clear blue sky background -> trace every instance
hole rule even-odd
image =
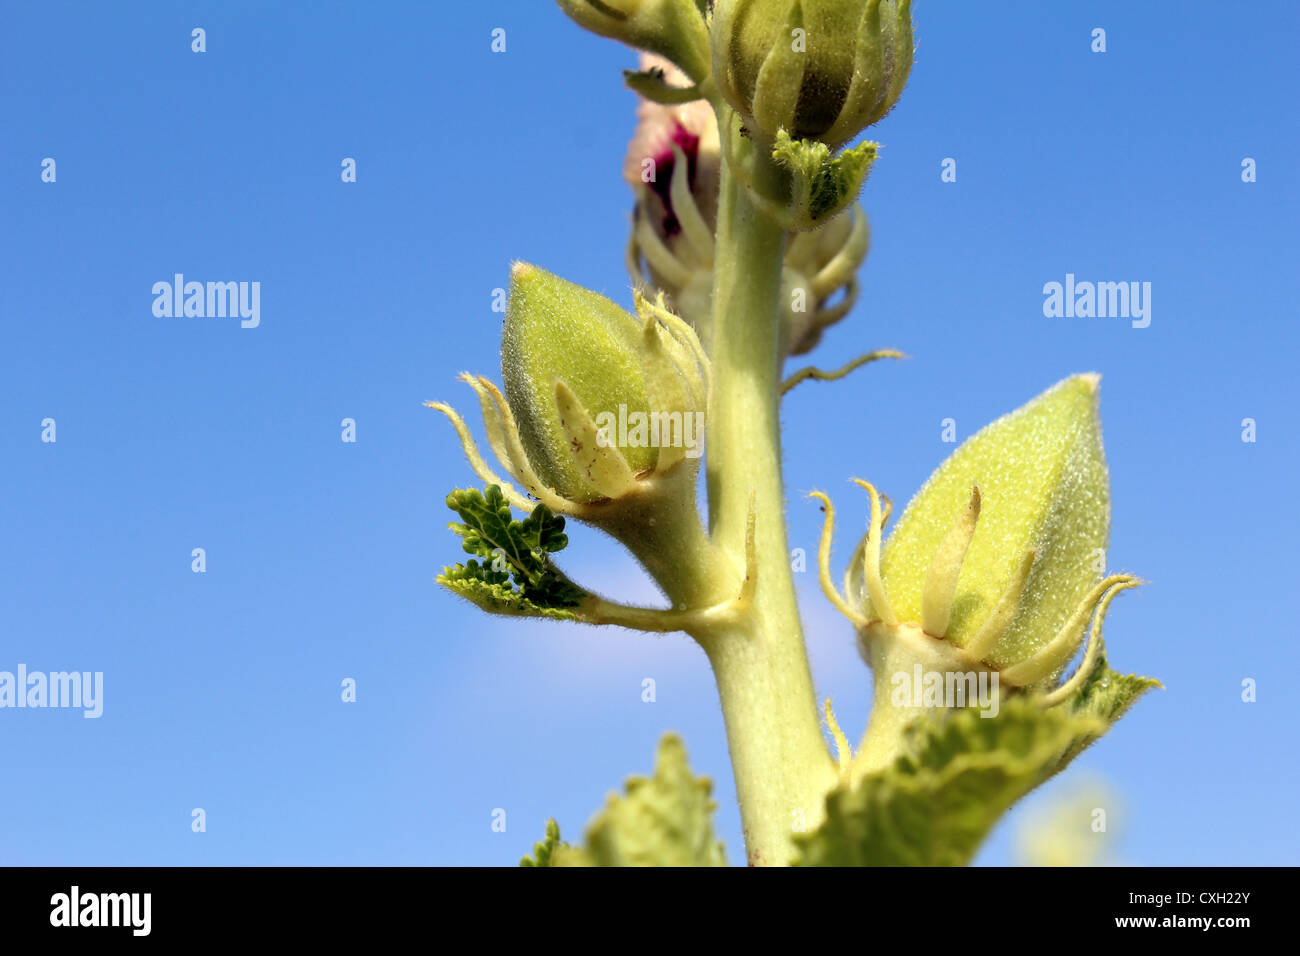
[[[719,825],[734,861],[743,858],[729,764],[708,665],[687,639],[488,619],[438,590],[432,578],[459,554],[442,497],[471,479],[447,423],[421,401],[447,397],[472,410],[461,369],[497,374],[500,317],[490,303],[516,257],[627,300],[622,258],[630,196],[619,175],[635,103],[619,82],[631,52],[580,32],[546,3],[11,3],[0,8],[0,463],[0,669],[104,671],[106,710],[99,721],[68,711],[0,710],[0,864],[513,864],[554,814],[572,837],[624,775],[649,769],[656,738],[675,728],[720,795]],[[1296,8],[1289,2],[928,2],[917,3],[918,54],[903,103],[874,133],[886,146],[863,198],[875,227],[862,304],[814,356],[828,366],[874,346],[899,346],[915,358],[797,391],[785,406],[792,545],[813,549],[820,514],[802,493],[826,487],[856,523],[864,512],[847,479],[860,474],[905,500],[948,453],[939,422],[954,417],[961,438],[1073,371],[1100,370],[1114,503],[1111,563],[1153,582],[1116,602],[1106,628],[1114,665],[1165,680],[1076,770],[1109,781],[1121,796],[1119,856],[1138,864],[1293,863],[1300,854],[1296,817],[1296,345]],[[822,602],[811,573],[800,579],[817,685],[856,731],[871,693],[848,627]],[[262,324],[153,317],[151,285],[173,275],[262,282]],[[1153,283],[1152,323],[1043,317],[1041,287],[1065,276]],[[628,558],[579,529],[568,566],[579,580],[631,600],[655,597]],[[979,859],[1013,861],[1014,814]],[[942,158],[958,159],[958,183],[940,183]],[[341,158],[357,158],[358,183],[340,182]],[[1258,160],[1258,183],[1240,181],[1242,158]],[[1107,29],[1108,52],[1089,51],[1092,28]],[[189,51],[194,26],[207,29],[207,53]],[[42,158],[57,159],[57,183],[40,182]],[[345,677],[357,679],[358,703],[339,702]],[[57,419],[57,444],[40,442],[43,418]],[[490,52],[492,28],[506,28],[507,53]],[[658,702],[641,702],[642,678],[656,678]],[[1241,702],[1242,679],[1258,681],[1258,703]],[[190,572],[194,547],[207,549],[207,573]],[[357,443],[340,441],[342,418],[357,420]],[[1258,442],[1242,443],[1242,418],[1258,421]],[[207,811],[207,833],[190,832],[194,807]],[[1067,793],[1069,776],[1026,805]],[[507,810],[507,832],[491,831],[493,809]]]

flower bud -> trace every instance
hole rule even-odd
[[[678,490],[694,509],[693,481],[703,445],[709,384],[709,361],[694,331],[681,317],[635,292],[639,320],[605,297],[529,265],[517,262],[512,270],[511,291],[503,333],[502,358],[505,394],[487,377],[462,374],[480,400],[489,445],[498,461],[531,499],[503,479],[484,458],[463,418],[445,402],[426,403],[451,419],[474,471],[488,484],[498,486],[511,505],[530,512],[538,501],[554,512],[594,520],[614,514],[603,505],[623,499],[631,510]],[[657,480],[673,472],[673,481]],[[676,470],[685,461],[694,467]]]
[[[817,139],[833,147],[844,144],[888,113],[898,100],[910,72],[914,45],[909,0],[717,0],[713,13],[711,41],[714,77],[720,90],[749,126],[772,139],[781,128],[797,139]]]
[[[1109,489],[1098,415],[1098,376],[1080,375],[1068,379],[972,436],[935,472],[908,506],[885,546],[881,559],[881,576],[897,615],[921,622],[928,597],[932,606],[943,601],[926,592],[943,586],[934,574],[953,573],[947,621],[930,621],[947,640],[963,647],[979,636],[1009,585],[1020,580],[1027,553],[1035,554],[1015,612],[986,655],[1000,667],[1026,660],[1057,634],[1101,578],[1099,561],[1104,559],[1109,523]],[[940,569],[935,563],[954,534],[965,543],[964,555],[953,569]]]
[[[819,228],[793,234],[785,256],[782,286],[783,352],[792,355],[806,354],[819,343],[826,328],[844,318],[856,304],[858,293],[857,271],[865,259],[870,246],[870,226],[864,211],[855,204]]]
[[[662,305],[635,294],[640,321],[604,297],[537,268],[521,263],[515,264],[501,350],[505,395],[487,377],[462,375],[480,398],[489,445],[508,473],[529,494],[556,513],[595,518],[589,505],[662,494],[668,486],[655,480],[687,461],[696,466],[703,452],[704,418],[708,403],[709,362],[692,328]],[[430,402],[452,420],[473,469],[486,483],[498,485],[512,505],[530,511],[533,504],[494,471],[481,454],[464,420],[446,403]],[[687,481],[674,481],[694,505],[693,469],[678,473]]]
[[[879,658],[895,640],[926,641],[959,663],[998,670],[1003,685],[1049,689],[1082,646],[1091,620],[1094,645],[1106,609],[1116,593],[1139,583],[1129,574],[1102,578],[1109,525],[1109,490],[1097,408],[1098,376],[1078,374],[970,437],[929,479],[905,511],[881,552],[880,500],[874,488],[864,483],[873,503],[868,535],[856,552],[846,578],[847,603],[860,626],[862,644]]]
[[[649,412],[648,391],[639,355],[642,328],[636,318],[605,297],[531,265],[516,263],[512,269],[511,287],[502,343],[502,366],[506,398],[516,420],[525,453],[540,478],[563,496],[583,502],[603,497],[575,451],[564,419],[578,415],[573,399],[593,415],[607,411]],[[634,474],[654,468],[655,448],[624,448],[626,465]]]
[[[708,100],[700,99],[683,104],[665,104],[642,98],[637,108],[637,126],[625,157],[624,176],[634,193],[633,229],[628,251],[628,268],[634,282],[665,291],[674,310],[702,332],[710,312],[715,228],[721,170],[721,159],[716,117]],[[679,88],[686,80],[679,70],[663,58],[643,54],[640,60],[641,71],[661,71],[668,83]]]

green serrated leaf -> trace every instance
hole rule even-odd
[[[585,849],[566,848],[552,856],[552,866],[642,866],[657,867],[726,866],[725,852],[713,833],[712,816],[715,805],[711,798],[711,781],[691,774],[684,746],[676,735],[666,734],[659,744],[654,776],[629,778],[624,796],[611,795],[604,809],[597,815],[587,829]]]
[[[838,787],[827,796],[827,819],[816,832],[797,838],[804,866],[966,865],[1003,812],[1057,769],[1061,755],[1082,736],[1104,732],[1105,724],[1098,716],[1068,712],[1063,708],[1044,709],[1028,697],[1014,697],[1003,702],[996,718],[985,718],[974,708],[936,716],[915,725],[909,751],[890,768],[865,777],[853,788]]]
[[[575,610],[587,595],[556,568],[549,556],[567,546],[563,517],[555,515],[540,503],[526,520],[515,521],[498,485],[490,485],[481,493],[475,489],[458,489],[447,496],[447,505],[462,518],[463,523],[449,523],[449,528],[461,535],[464,551],[477,557],[443,570],[437,582],[491,613],[576,620]]]
[[[558,823],[553,819],[548,819],[545,830],[545,840],[535,843],[532,856],[526,856],[522,858],[519,865],[523,867],[550,867],[555,866],[554,857],[556,852],[568,848],[569,844],[562,843]]]
[[[1052,772],[1057,774],[1124,715],[1142,694],[1150,689],[1163,686],[1158,680],[1133,674],[1123,675],[1109,667],[1104,650],[1098,657],[1091,675],[1070,701],[1061,705],[1073,714],[1097,718],[1104,724],[1102,732],[1081,734],[1064,750]]]
[[[846,208],[856,199],[877,156],[879,143],[867,141],[843,151],[821,170],[813,182],[810,193],[809,216],[815,222],[825,222]]]
[[[580,620],[578,613],[563,606],[551,606],[528,599],[508,584],[490,583],[474,576],[479,570],[476,562],[472,560],[466,564],[446,569],[437,579],[440,584],[489,613],[511,616],[548,618],[555,620]]]
[[[784,129],[777,134],[772,154],[775,161],[789,172],[791,177],[790,197],[794,222],[805,228],[816,226],[831,219],[855,200],[876,158],[879,147],[878,143],[867,141],[833,156],[830,148],[823,142],[792,138]]]

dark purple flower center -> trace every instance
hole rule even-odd
[[[681,232],[681,225],[672,207],[671,194],[671,185],[676,159],[671,146],[676,145],[681,149],[687,161],[687,179],[689,187],[694,188],[700,138],[679,123],[675,123],[669,144],[654,158],[655,179],[648,185],[661,201],[664,214],[660,223],[663,236],[672,237]]]

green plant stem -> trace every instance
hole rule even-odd
[[[672,601],[676,610],[707,606],[735,596],[739,589],[743,563],[733,568],[723,566],[702,525],[694,494],[697,471],[686,463],[681,463],[666,475],[658,476],[643,484],[643,491],[619,502],[617,511],[599,525],[622,543],[634,554]]]
[[[727,731],[749,862],[758,865],[786,865],[794,856],[792,833],[815,827],[824,813],[824,796],[836,781],[836,769],[825,745],[805,647],[787,550],[778,411],[781,366],[779,300],[786,230],[761,213],[725,164],[722,175],[716,244],[712,331],[712,395],[707,422],[707,479],[712,542],[743,569],[746,528],[752,499],[756,514],[757,588],[749,624],[697,635],[714,669]]]
[[[909,724],[925,715],[924,709],[919,706],[895,707],[891,699],[892,679],[895,673],[910,674],[914,664],[919,661],[925,669],[933,666],[933,662],[921,656],[895,650],[891,653],[877,646],[872,649],[872,670],[874,677],[874,688],[872,706],[865,732],[852,764],[852,779],[855,783],[868,774],[886,769],[903,753],[906,742],[905,730]]]
[[[851,778],[855,784],[868,774],[886,769],[905,753],[908,745],[908,727],[914,722],[935,716],[936,709],[915,698],[913,685],[915,668],[919,667],[923,676],[929,674],[967,673],[979,667],[952,645],[923,633],[919,627],[907,624],[891,627],[877,623],[869,633],[869,651],[874,682],[873,703],[866,730],[852,763]],[[901,676],[910,689],[905,703],[895,703],[896,678]]]

